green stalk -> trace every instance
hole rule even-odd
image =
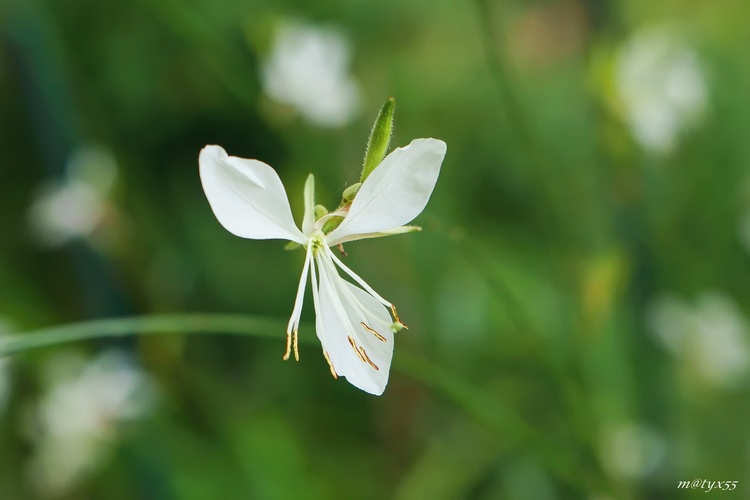
[[[400,351],[394,358],[394,369],[431,389],[433,393],[438,394],[490,429],[505,441],[507,447],[528,447],[534,449],[544,464],[559,477],[576,484],[601,486],[599,479],[590,473],[578,478],[575,472],[578,468],[574,459],[559,454],[560,445],[543,435],[502,401],[463,379],[459,374],[450,372],[421,355],[413,352]],[[182,334],[219,333],[278,339],[283,339],[287,321],[271,318],[231,314],[172,314],[167,315],[141,316],[96,320],[51,327],[27,332],[8,335],[0,339],[0,357],[35,349],[54,346],[74,341],[144,334],[177,333]],[[306,344],[315,341],[314,335],[305,335],[300,340]],[[303,330],[312,331],[312,325],[302,325]]]
[[[176,314],[170,315],[139,316],[96,320],[50,327],[8,336],[0,337],[0,357],[29,350],[82,340],[98,338],[120,337],[138,334],[177,333],[193,334],[198,333],[220,333],[283,339],[286,328],[286,322],[276,319],[242,315],[218,314]]]

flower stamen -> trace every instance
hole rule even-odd
[[[390,308],[394,317],[395,318],[397,323],[401,325],[403,328],[408,330],[410,328],[404,323],[403,323],[399,317],[395,307],[392,303],[391,303]]]
[[[286,345],[286,349],[284,355],[283,354],[282,360],[286,361],[289,359],[291,351],[292,338],[292,334],[291,332],[287,332]]]
[[[298,340],[298,331],[296,328],[293,332],[293,337],[292,335],[293,343],[292,341],[295,360],[295,361],[299,361]]]
[[[366,360],[360,351],[358,347],[355,342],[351,336],[347,336],[348,340],[352,348],[362,362],[367,362]]]
[[[360,346],[359,349],[361,353],[365,358],[367,363],[376,370],[379,371],[379,367],[370,359],[365,350],[363,346]]]
[[[327,251],[328,254],[334,262],[337,265],[367,292],[382,304],[387,307],[393,307],[392,304],[384,299],[371,288],[366,282],[343,263],[332,251]]]
[[[387,342],[387,339],[376,331],[367,325],[363,322],[361,322],[361,324],[366,330],[375,335],[377,339],[383,342]]]
[[[338,375],[334,368],[329,356],[328,352],[324,350],[323,353],[325,358],[327,362],[331,373],[334,379],[338,379]]]
[[[298,331],[299,330],[295,329],[291,332],[287,332],[286,346],[286,350],[282,358],[285,362],[289,359],[292,351],[294,352],[295,361],[299,361],[298,340]]]
[[[320,234],[316,234],[311,237],[309,241],[309,244],[313,252],[313,256],[317,256],[319,251],[323,248],[327,248],[324,239]]]

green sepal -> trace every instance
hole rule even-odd
[[[361,175],[360,182],[364,182],[370,174],[380,163],[386,155],[392,134],[395,109],[395,98],[391,97],[385,103],[380,110],[372,129],[368,141]]]
[[[343,222],[344,218],[340,216],[334,216],[325,222],[322,228],[322,232],[326,235],[334,230]]]
[[[301,248],[303,246],[298,243],[291,241],[284,246],[284,250],[288,251],[292,251]]]

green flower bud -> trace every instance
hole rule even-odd
[[[344,204],[352,201],[361,187],[361,183],[355,183],[344,190],[342,197]]]
[[[395,109],[395,98],[391,97],[385,103],[382,107],[377,117],[370,134],[364,159],[360,182],[364,182],[370,174],[380,163],[385,156],[387,152],[392,133]]]
[[[318,220],[329,213],[327,209],[322,205],[319,204],[314,206],[314,220]]]

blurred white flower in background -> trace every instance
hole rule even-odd
[[[50,387],[35,407],[33,422],[27,430],[35,443],[35,453],[28,465],[28,471],[31,484],[43,496],[59,496],[65,494],[84,476],[94,471],[108,456],[119,436],[122,424],[144,417],[154,405],[156,393],[152,380],[135,366],[131,358],[122,352],[108,351],[87,362],[79,356],[67,353],[59,354],[45,365],[46,384]]]
[[[607,470],[615,476],[627,479],[640,479],[652,473],[664,462],[667,452],[667,441],[661,432],[649,425],[635,422],[625,422],[607,429],[602,433],[599,450],[602,462]]]
[[[616,59],[615,82],[623,116],[635,138],[643,148],[658,153],[668,153],[674,149],[682,132],[698,124],[705,114],[708,102],[708,89],[704,72],[697,54],[681,38],[678,32],[670,27],[664,26],[639,30],[622,46]]]
[[[66,175],[63,180],[46,183],[41,187],[30,208],[28,216],[34,237],[42,245],[48,247],[57,247],[77,238],[87,237],[95,231],[111,208],[107,199],[115,183],[117,176],[117,167],[113,156],[108,150],[87,146],[76,151],[69,160],[66,169]]]
[[[280,27],[276,33],[270,53],[262,65],[261,72],[262,84],[267,95],[276,101],[293,107],[306,119],[319,126],[335,128],[345,125],[353,119],[359,107],[359,87],[349,73],[350,47],[348,40],[335,28],[315,26],[297,21],[288,21]]]
[[[665,294],[654,301],[647,312],[647,322],[651,330],[662,344],[677,357],[688,362],[700,376],[712,384],[722,387],[734,387],[742,378],[747,376],[750,363],[750,349],[748,345],[748,330],[746,322],[733,300],[728,296],[719,292],[711,291],[700,294],[695,307],[670,294]]]

